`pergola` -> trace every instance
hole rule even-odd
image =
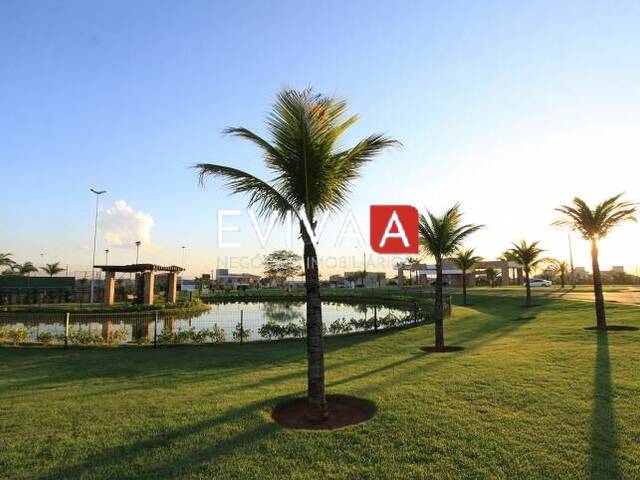
[[[177,298],[177,275],[186,269],[176,266],[161,266],[153,264],[132,264],[130,265],[95,265],[94,268],[100,268],[106,275],[104,286],[104,303],[109,306],[114,304],[115,292],[115,273],[134,273],[143,275],[144,283],[143,304],[150,305],[154,303],[154,278],[156,273],[160,272],[164,272],[168,273],[167,303],[175,303]]]

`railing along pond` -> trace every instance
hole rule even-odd
[[[135,312],[91,313],[56,313],[0,312],[0,343],[15,345],[31,344],[69,346],[124,345],[128,344],[147,345],[201,344],[234,342],[240,343],[291,338],[301,338],[306,335],[304,302],[263,302],[237,303],[215,303],[209,311],[195,312],[178,312],[167,310]],[[325,326],[325,335],[329,336],[363,332],[374,332],[391,328],[407,327],[427,323],[432,320],[432,305],[422,303],[412,303],[358,304],[324,301],[323,306],[323,322]],[[445,302],[445,316],[450,314],[450,302]]]

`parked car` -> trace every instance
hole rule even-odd
[[[531,287],[548,287],[552,285],[552,281],[547,280],[543,279],[538,279],[534,278],[529,280],[529,283]],[[526,286],[526,280],[522,285]]]
[[[446,280],[443,280],[442,282],[442,286],[449,286],[450,284],[450,282]],[[430,283],[431,286],[435,286],[437,282],[436,280],[435,280]]]

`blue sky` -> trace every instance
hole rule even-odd
[[[13,252],[18,261],[60,260],[72,270],[88,270],[94,205],[90,185],[109,190],[103,201],[106,226],[100,236],[99,252],[110,247],[113,262],[131,263],[136,255],[131,239],[144,235],[142,260],[158,263],[180,263],[181,245],[186,245],[187,266],[192,274],[213,269],[219,256],[256,256],[282,246],[282,228],[264,251],[260,248],[245,214],[240,221],[241,233],[228,236],[243,243],[241,251],[216,246],[216,211],[245,208],[243,199],[228,197],[216,181],[201,190],[189,165],[198,162],[224,163],[265,175],[257,152],[249,145],[220,135],[226,125],[241,125],[263,132],[263,120],[276,92],[284,86],[303,88],[312,84],[318,91],[348,97],[352,111],[362,116],[345,141],[380,131],[400,139],[405,147],[385,154],[366,168],[349,205],[366,234],[369,203],[406,203],[438,210],[460,200],[469,220],[489,225],[469,243],[489,259],[520,238],[540,239],[554,257],[566,257],[566,234],[550,227],[554,207],[578,194],[593,202],[623,190],[631,199],[640,200],[640,134],[640,2],[227,2],[7,1],[0,3],[0,56],[3,60],[0,96],[0,160],[4,179],[0,194],[0,251]],[[603,243],[603,265],[623,264],[633,271],[640,262],[638,225],[628,225]],[[337,249],[329,241],[321,255],[360,255],[351,245]],[[587,265],[587,247],[575,238],[577,264]],[[343,218],[330,219],[329,233],[339,230]]]

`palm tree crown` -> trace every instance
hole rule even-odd
[[[458,251],[457,254],[452,259],[458,268],[464,271],[471,270],[478,262],[482,261],[483,257],[475,255],[475,249],[466,249],[468,250]]]
[[[545,250],[539,247],[539,241],[535,241],[529,244],[525,240],[521,240],[518,244],[513,243],[511,248],[504,252],[503,258],[507,260],[514,261],[522,265],[525,273],[529,273],[541,265],[551,261],[551,258],[541,256]]]
[[[262,150],[264,162],[273,175],[269,183],[235,168],[211,164],[198,164],[201,182],[209,175],[224,177],[227,187],[234,193],[246,193],[249,197],[249,206],[256,207],[259,214],[278,213],[282,220],[290,209],[296,214],[303,208],[312,226],[317,212],[335,210],[343,205],[349,194],[351,182],[358,177],[363,166],[386,148],[400,143],[379,133],[366,137],[350,148],[340,148],[337,141],[358,119],[357,114],[344,119],[347,107],[347,101],[314,93],[312,89],[302,91],[286,90],[278,94],[275,104],[267,119],[267,126],[271,139],[266,140],[250,130],[240,127],[226,128],[225,133],[251,141]]]
[[[51,264],[47,264],[45,267],[41,267],[41,270],[48,274],[52,277],[53,276],[64,271],[64,268],[60,267],[60,262],[56,262]]]
[[[567,226],[579,232],[586,240],[598,240],[605,237],[612,229],[625,221],[636,221],[635,215],[637,204],[626,201],[620,201],[622,193],[607,199],[592,209],[587,205],[585,201],[578,197],[573,198],[573,205],[564,205],[556,209],[565,216],[553,223],[557,226]]]
[[[436,258],[437,261],[448,255],[455,253],[461,246],[465,238],[484,227],[484,225],[466,224],[462,224],[462,212],[458,202],[441,216],[438,216],[428,211],[426,216],[420,214],[419,227],[419,236],[421,245],[424,251]]]

